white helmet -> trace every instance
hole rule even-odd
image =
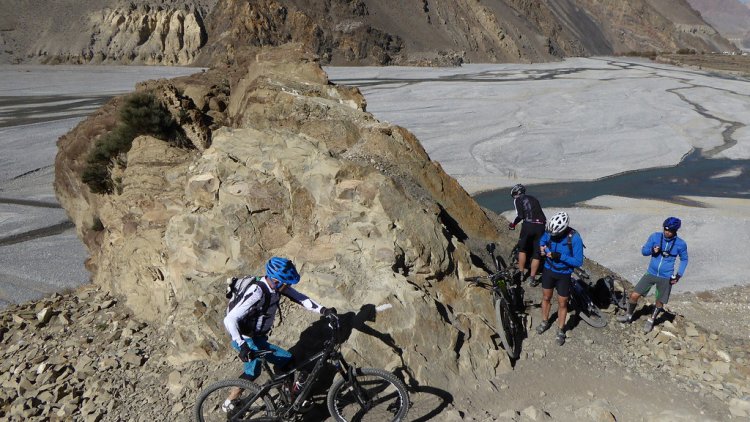
[[[569,224],[569,215],[565,212],[559,212],[546,221],[546,230],[550,232],[553,235],[558,235],[564,232],[568,228]]]

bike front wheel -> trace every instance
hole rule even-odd
[[[194,408],[194,419],[199,422],[228,421],[265,421],[274,420],[275,410],[273,399],[267,395],[255,397],[260,389],[255,383],[242,379],[228,379],[211,385],[201,392]],[[238,391],[239,395],[226,406],[225,402],[232,393],[237,394]]]
[[[350,381],[339,376],[330,389],[327,398],[327,405],[330,413],[336,421],[343,422],[364,421],[381,422],[399,422],[405,420],[409,407],[409,400],[406,388],[402,382],[392,373],[380,369],[370,368],[359,368],[354,370],[354,379]]]
[[[599,308],[592,303],[587,306],[583,306],[579,309],[578,314],[587,324],[595,328],[602,328],[606,326],[608,322],[607,318],[604,315]]]
[[[506,352],[511,359],[516,359],[518,355],[516,348],[516,334],[515,325],[511,311],[507,302],[502,297],[498,297],[494,302],[496,325],[496,331]]]

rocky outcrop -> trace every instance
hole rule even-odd
[[[203,18],[213,3],[200,0],[192,0],[176,2],[163,0],[123,2],[118,0],[104,3],[90,0],[75,1],[69,0],[52,3],[30,0],[7,6],[14,9],[2,11],[16,16],[6,26],[6,37],[15,43],[3,51],[7,61],[21,62],[30,60],[45,63],[96,63],[170,65],[184,65],[192,63],[200,49],[205,45],[207,38]]]
[[[205,43],[207,38],[201,14],[195,7],[186,10],[154,8],[142,6],[137,8],[96,11],[89,16],[89,26],[94,32],[91,41],[81,54],[81,60],[85,62],[109,62],[175,65],[192,63],[199,50]]]
[[[207,66],[220,64],[241,62],[261,46],[284,44],[291,41],[303,44],[307,50],[319,55],[324,63],[352,63],[380,65],[393,63],[403,47],[403,39],[375,27],[367,21],[367,8],[362,1],[305,2],[265,0],[248,2],[229,0],[220,0],[207,19],[208,32],[212,35],[211,41],[201,53],[196,63]]]
[[[225,114],[228,126],[211,132],[210,142],[182,150],[150,136],[136,138],[126,158],[127,165],[112,171],[121,183],[116,194],[92,195],[80,181],[80,166],[97,130],[117,106],[115,102],[62,138],[56,162],[56,191],[91,253],[89,263],[95,283],[121,297],[137,316],[168,328],[172,362],[221,356],[228,342],[222,326],[224,278],[237,274],[258,274],[270,255],[284,255],[296,261],[304,277],[299,289],[352,316],[376,305],[392,305],[366,330],[352,332],[347,351],[370,366],[402,369],[411,382],[445,389],[457,378],[485,383],[490,375],[510,369],[505,353],[491,342],[492,330],[485,320],[493,311],[487,292],[464,288],[463,276],[482,273],[472,262],[466,239],[496,239],[494,225],[463,189],[427,156],[416,138],[405,129],[378,121],[365,111],[365,101],[356,89],[332,86],[316,61],[297,46],[264,51],[232,88]],[[153,90],[161,98],[176,98],[190,109],[195,102],[186,95],[203,91],[185,86],[185,81],[160,82],[140,87]],[[285,312],[284,326],[275,337],[286,344],[294,343],[305,325],[301,310],[293,307]]]

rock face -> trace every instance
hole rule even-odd
[[[570,0],[548,1],[510,0],[437,2],[425,0],[152,0],[123,1],[65,0],[51,4],[37,0],[0,3],[0,61],[8,62],[189,64],[205,66],[239,63],[252,57],[260,46],[299,42],[320,56],[325,64],[370,64],[454,65],[463,62],[534,62],[555,60],[569,56],[603,55],[646,51],[673,52],[679,49],[702,51],[731,51],[735,48],[711,27],[683,0],[648,1],[644,0]]]
[[[356,89],[331,86],[317,62],[293,45],[276,50],[265,50],[233,86],[224,117],[230,126],[211,132],[210,142],[197,141],[192,149],[178,149],[150,136],[136,138],[126,158],[127,166],[112,171],[122,182],[116,195],[93,195],[80,183],[80,169],[96,133],[101,133],[117,104],[112,103],[59,141],[55,184],[59,200],[68,211],[89,250],[94,282],[121,296],[137,316],[169,328],[173,362],[221,355],[228,341],[221,322],[224,312],[224,278],[238,274],[261,274],[262,265],[272,254],[293,258],[303,275],[300,290],[353,316],[386,303],[393,308],[377,315],[376,322],[362,331],[354,331],[348,341],[349,351],[370,366],[401,369],[417,384],[444,388],[457,377],[478,382],[510,368],[504,352],[493,344],[491,327],[484,320],[493,313],[489,294],[478,289],[466,289],[461,277],[481,273],[472,263],[465,239],[496,239],[495,227],[468,194],[430,159],[412,134],[402,128],[379,122],[366,112],[364,100]],[[157,93],[176,114],[178,104],[193,113],[195,101],[184,94],[206,92],[182,80],[141,86]],[[291,341],[303,327],[299,309],[291,308],[284,318],[284,326],[274,337]]]
[[[4,35],[0,42],[7,45],[3,51],[7,56],[5,61],[16,62],[34,61],[45,63],[94,63],[184,65],[193,62],[196,55],[207,40],[203,19],[213,2],[193,0],[176,2],[164,0],[123,2],[119,1],[103,2],[88,0],[79,1],[65,0],[53,4],[36,0],[28,0],[16,3],[2,3],[3,14],[12,15],[3,26]]]

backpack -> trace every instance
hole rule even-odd
[[[227,307],[227,314],[249,294],[255,284],[262,290],[262,301],[255,304],[239,322],[241,333],[248,334],[256,331],[256,323],[260,317],[267,317],[271,306],[272,294],[265,283],[261,282],[261,277],[255,276],[247,276],[240,278],[233,277],[227,280],[228,287],[226,296],[229,300]],[[280,308],[277,308],[280,317],[283,322],[283,316],[281,315]]]
[[[577,233],[577,231],[571,227],[569,227],[568,233],[566,237],[567,237],[567,243],[569,250],[570,255],[573,256],[572,238],[575,233]],[[585,243],[584,245],[582,241],[582,245],[584,249],[586,248]]]
[[[227,314],[246,296],[252,287],[252,286],[257,285],[261,288],[263,295],[263,305],[253,310],[256,312],[265,313],[269,307],[270,301],[270,293],[264,283],[261,283],[261,278],[257,276],[248,276],[240,278],[233,277],[227,280],[228,284],[226,297],[230,300],[227,306]]]

